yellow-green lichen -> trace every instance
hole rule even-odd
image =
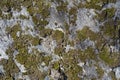
[[[108,50],[107,48],[104,48],[99,55],[100,58],[107,64],[112,67],[116,65],[118,62],[118,60],[119,56],[118,58],[119,54],[116,54],[112,53],[112,55]]]
[[[52,35],[52,31],[54,30],[50,29],[46,29],[42,27],[38,28],[40,29],[40,34],[42,37],[46,37]]]
[[[52,36],[54,40],[55,39],[58,43],[61,43],[63,41],[64,37],[64,33],[58,30],[55,30]]]
[[[59,12],[63,11],[61,12],[67,12],[68,9],[67,8],[68,3],[63,1],[58,1],[59,6],[56,7],[57,11]]]
[[[7,27],[6,30],[8,34],[10,34],[13,39],[16,40],[18,39],[17,34],[18,31],[21,31],[21,27],[18,25],[16,25],[12,27]]]
[[[64,48],[61,46],[59,46],[54,49],[54,53],[58,55],[62,55],[64,52]]]
[[[85,27],[81,30],[77,31],[77,38],[81,41],[86,40],[84,39],[90,38],[90,40],[97,40],[97,35],[98,37],[97,33],[95,33],[88,28],[90,27]]]

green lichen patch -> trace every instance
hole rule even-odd
[[[56,70],[58,70],[60,66],[60,62],[58,61],[55,62],[51,64],[53,64],[52,67]]]
[[[116,32],[115,27],[113,21],[114,20],[109,20],[109,21],[105,23],[103,28],[101,28],[104,33],[102,33],[106,36],[110,36],[108,37],[113,38],[115,36]]]
[[[30,6],[28,7],[28,11],[32,17],[35,24],[38,25],[42,26],[43,27],[47,24],[48,24],[47,20],[45,19],[48,18],[50,15],[50,10],[49,12],[50,4],[45,2],[42,0],[38,1],[40,2],[35,1],[35,5],[34,6]]]
[[[48,65],[49,67],[51,60],[52,62],[52,56],[43,56],[41,59],[41,61],[44,61],[47,67]]]
[[[65,21],[64,25],[66,32],[65,30],[66,34],[69,34],[69,29],[70,27],[68,23],[66,22]]]
[[[38,37],[34,37],[33,39],[32,37],[31,44],[35,46],[40,44],[40,39]]]
[[[113,18],[115,14],[116,9],[114,8],[109,8],[104,10],[100,13],[95,13],[98,14],[94,17],[97,19],[99,19],[97,20],[101,22],[106,20],[109,19]]]
[[[72,40],[69,40],[67,41],[70,46],[74,46],[75,44],[76,43]]]
[[[21,8],[21,4],[19,4],[23,1],[21,0],[16,0],[18,1],[12,0],[3,0],[5,1],[1,1],[0,6],[1,7],[3,11],[10,13],[12,8],[15,10],[17,9],[18,10],[22,9]],[[6,7],[6,8],[5,9],[5,7]]]
[[[21,14],[19,18],[23,20],[28,19],[29,19],[29,18],[23,15],[22,16]]]
[[[90,1],[86,1],[84,4],[80,3],[79,4],[78,6],[77,4],[78,8],[85,8],[92,9],[101,10],[102,8],[103,7],[99,4],[102,2],[103,4],[103,1],[97,0],[88,0]]]
[[[70,24],[76,25],[77,15],[77,8],[76,7],[72,7],[69,11],[69,20]]]
[[[20,2],[22,3],[21,4],[26,7],[34,6],[33,5],[33,4],[32,0],[27,1],[29,0],[24,0]]]
[[[60,46],[59,46],[54,49],[54,53],[58,55],[62,55],[64,52],[64,47]]]
[[[97,40],[97,35],[98,37],[97,33],[92,32],[89,28],[90,27],[85,27],[81,30],[77,31],[77,38],[81,41],[82,41],[88,38],[89,36],[90,40],[96,41],[94,40]]]
[[[88,59],[89,60],[90,59],[97,60],[97,56],[94,51],[93,48],[89,47],[84,51],[78,50],[77,52],[80,59],[80,60],[84,62]]]
[[[59,6],[56,7],[56,8],[58,12],[67,12],[68,8],[67,10],[67,5],[68,5],[67,1],[64,1],[60,0],[62,1],[58,1]]]
[[[115,3],[117,1],[115,0],[103,0],[103,2],[108,3]]]
[[[18,31],[22,32],[21,31],[21,27],[18,25],[16,25],[12,27],[7,27],[6,30],[8,34],[10,34],[13,39],[16,40],[18,39],[17,34]]]
[[[87,2],[85,5],[86,8],[90,8],[94,9],[99,10],[103,7],[99,6],[101,5],[97,5],[101,2],[98,0],[90,0],[90,2]]]
[[[52,29],[46,29],[42,27],[39,27],[40,33],[41,36],[44,37],[51,36],[53,31]]]
[[[112,70],[112,72],[110,72],[110,74],[112,78],[112,80],[116,80],[115,74]]]
[[[78,60],[81,58],[77,55],[79,55],[76,51],[72,50],[70,51],[69,52],[64,54],[62,63],[60,64],[64,65],[64,69],[67,76],[69,76],[68,79],[71,80],[79,80],[78,74],[82,72],[82,68],[76,64],[78,64]]]
[[[57,42],[57,43],[61,43],[64,39],[64,33],[58,30],[55,30],[52,36],[54,40],[55,39]]]
[[[36,78],[39,77],[37,78],[42,77],[41,73],[42,74],[38,69],[38,66],[41,61],[41,56],[36,54],[29,54],[26,52],[27,53],[23,52],[25,53],[20,53],[16,56],[16,60],[21,64],[24,65],[27,71],[25,74],[30,75],[34,75],[34,78]],[[19,50],[19,52],[20,52],[20,51]],[[40,53],[39,52],[39,54],[40,54]],[[39,75],[41,76],[38,76]]]
[[[109,52],[107,48],[104,48],[104,51],[103,49],[99,56],[105,63],[112,67],[115,67],[113,66],[117,65],[119,57],[119,54],[111,53]]]
[[[98,74],[98,78],[101,79],[104,74],[104,70],[98,66],[97,65],[97,69],[96,70]]]
[[[66,74],[68,77],[69,75],[68,79],[71,80],[79,80],[80,79],[78,75],[80,74],[81,70],[81,68],[77,65],[73,65],[69,68],[71,69],[67,71]]]
[[[96,17],[101,23],[101,21],[105,21],[105,20],[113,18],[115,14],[116,9],[114,8],[109,8],[104,10],[100,13],[97,13]]]
[[[106,15],[108,18],[113,18],[115,14],[116,9],[115,8],[112,8],[104,10],[107,12]]]
[[[102,22],[106,20],[107,18],[106,19],[107,12],[105,11],[100,12],[102,13],[96,13],[96,14],[95,18],[100,22]]]
[[[9,57],[9,59],[7,60],[1,60],[0,64],[2,64],[5,71],[5,75],[2,76],[4,77],[0,77],[1,80],[12,80],[16,72],[17,74],[19,71],[19,70],[15,63],[14,64],[13,56],[13,52],[14,52],[12,48],[8,48],[6,52],[6,53]]]
[[[6,74],[2,76],[2,79],[0,75],[0,80],[12,80],[15,75],[15,73],[19,73],[20,70],[18,68],[14,62],[14,58],[13,54],[15,50],[17,50],[19,54],[17,54],[15,59],[21,64],[24,65],[27,71],[26,73],[23,73],[23,75],[27,75],[29,76],[31,80],[44,80],[44,79],[46,75],[50,75],[49,71],[42,72],[40,66],[42,66],[42,62],[44,62],[46,67],[50,68],[48,70],[54,69],[59,71],[60,67],[61,69],[63,68],[68,80],[80,80],[79,76],[77,75],[82,75],[84,66],[82,67],[79,66],[80,61],[85,63],[88,60],[94,60],[96,64],[93,64],[87,63],[91,66],[95,66],[95,68],[98,74],[98,79],[102,79],[104,75],[104,70],[99,66],[99,62],[104,61],[107,66],[113,67],[118,66],[119,60],[119,54],[113,52],[109,52],[108,48],[112,45],[113,45],[114,41],[119,37],[118,32],[120,21],[116,20],[117,29],[115,27],[113,19],[116,9],[114,8],[109,8],[105,9],[106,5],[110,3],[114,3],[117,1],[115,0],[90,0],[80,1],[80,4],[76,3],[77,1],[72,2],[74,6],[69,5],[69,0],[65,1],[66,0],[2,0],[0,4],[1,9],[0,14],[1,19],[9,20],[13,17],[11,9],[12,9],[19,12],[21,11],[21,6],[25,7],[30,15],[29,17],[23,16],[25,15],[19,15],[21,16],[17,19],[27,20],[31,17],[35,25],[33,30],[30,30],[37,32],[36,36],[33,36],[28,34],[24,34],[24,33],[28,33],[29,28],[25,28],[27,29],[25,31],[21,30],[21,28],[18,24],[12,27],[6,27],[6,34],[11,36],[13,39],[13,43],[7,48],[9,48],[6,52],[10,59],[6,60],[2,59],[0,62],[4,67],[5,73]],[[92,28],[86,26],[81,30],[79,30],[74,33],[74,32],[70,30],[70,27],[75,26],[76,26],[77,15],[79,9],[86,9],[91,11],[91,13],[93,9],[97,15],[92,19],[98,20],[98,24],[100,21],[100,31],[95,33],[90,29]],[[63,24],[64,32],[47,28],[45,26],[49,24],[49,20],[51,16],[50,11],[52,7],[56,8],[57,12],[55,12],[56,18],[59,22],[59,20],[64,22]],[[53,51],[55,53],[48,54],[43,52],[39,52],[36,46],[41,44],[42,45],[44,49],[50,47],[52,47],[48,49],[54,48],[54,47],[49,46],[49,42],[51,46],[52,45],[49,40],[49,38],[55,41],[56,41],[56,45],[57,45]],[[94,47],[88,45],[86,49],[82,50],[81,50],[79,46],[75,45],[86,46],[87,44],[84,45],[84,41],[88,39],[94,42]],[[66,46],[70,46],[69,45],[75,48],[68,51],[65,51]],[[60,57],[59,61],[53,61],[54,56],[58,56]],[[110,73],[111,76],[113,80],[116,80],[115,77],[114,73]],[[71,35],[75,35],[73,40],[70,39]],[[2,14],[2,11],[9,13],[7,14]],[[60,23],[55,22],[54,24],[57,26]],[[95,50],[98,50],[98,54],[95,54]],[[86,13],[88,14],[86,15],[90,17],[90,13]],[[20,33],[19,37],[18,35],[17,37],[17,31],[19,35],[19,31]],[[85,80],[88,76],[84,76]],[[42,39],[38,38],[42,36]],[[78,43],[83,43],[83,45],[82,45]],[[40,43],[43,41],[43,44]],[[102,22],[104,22],[103,24],[102,26]],[[49,41],[47,44],[47,40]],[[94,80],[96,79],[92,79],[90,80]],[[50,5],[53,4],[55,5]],[[74,34],[71,33],[73,32]],[[106,40],[109,39],[111,40]],[[5,46],[6,48],[6,43]]]

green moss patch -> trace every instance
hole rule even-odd
[[[52,36],[54,40],[55,39],[59,44],[60,42],[61,44],[62,40],[64,40],[64,33],[58,30],[55,30]]]
[[[97,35],[98,37],[97,33],[92,32],[88,27],[85,27],[81,30],[77,31],[77,38],[81,41],[82,41],[88,38],[89,36],[90,40],[94,40],[92,41],[97,40]]]

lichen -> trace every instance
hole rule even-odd
[[[106,47],[100,54],[101,55],[99,55],[102,60],[106,62],[105,63],[112,67],[116,65],[118,62],[118,54],[111,54]]]
[[[1,6],[0,13],[0,52],[1,50],[0,57],[0,64],[3,65],[4,70],[4,74],[0,72],[0,80],[8,80],[19,79],[20,76],[22,80],[23,79],[28,79],[24,77],[26,76],[33,80],[39,80],[49,79],[45,77],[47,76],[54,80],[56,76],[60,79],[74,80],[87,79],[91,80],[102,79],[111,79],[116,80],[116,73],[114,70],[119,64],[119,49],[119,26],[120,22],[119,17],[119,2],[115,0],[70,0],[32,0],[34,1],[28,0],[5,0],[0,2],[0,8]],[[4,52],[8,56],[7,59],[1,58]],[[19,65],[24,66],[25,71],[22,71]],[[17,54],[13,53],[17,50]]]
[[[92,40],[97,40],[97,35],[99,34],[92,32],[94,31],[91,31],[88,27],[84,27],[83,29],[76,32],[77,34],[77,38],[81,41],[82,41],[89,37],[91,41]],[[85,34],[86,34],[86,35],[85,36]]]
[[[64,33],[58,30],[54,31],[54,32],[52,36],[54,40],[55,39],[58,43],[61,43],[63,41],[64,37]]]

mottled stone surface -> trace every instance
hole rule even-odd
[[[120,0],[2,0],[0,3],[0,80],[119,80],[120,78],[120,66],[119,68],[120,63],[119,58],[120,60],[120,38],[119,40],[120,34],[119,35],[120,27]]]

